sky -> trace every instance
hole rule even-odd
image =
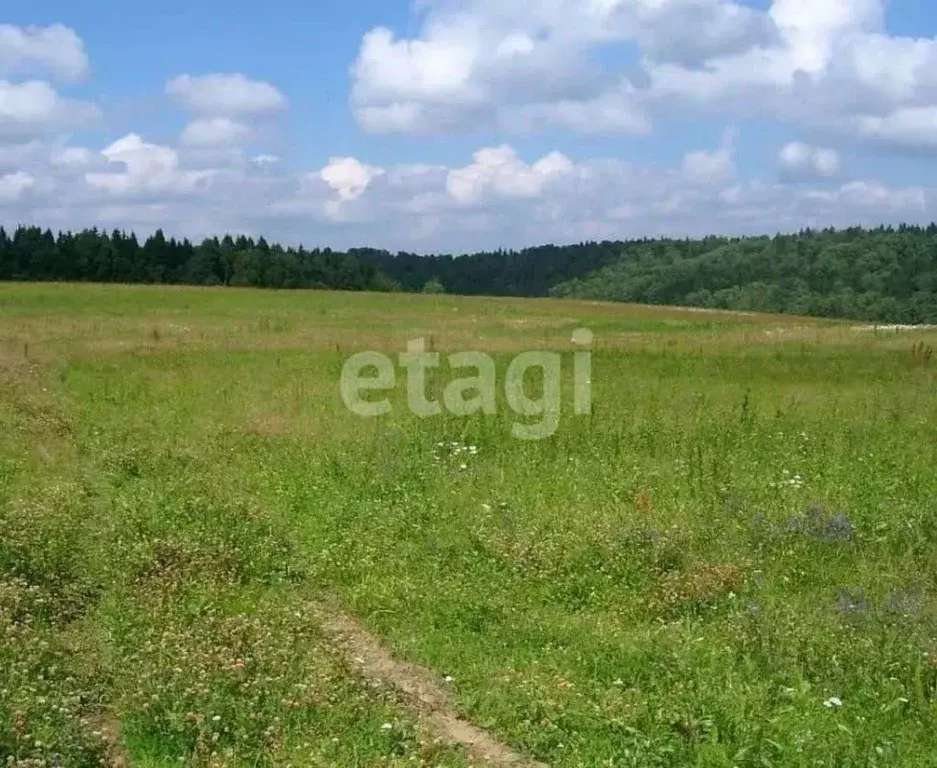
[[[493,248],[638,237],[767,234],[810,228],[937,220],[937,4],[930,0],[270,0],[174,0],[128,5],[110,0],[33,0],[0,9],[0,225],[35,224],[55,230],[97,226],[199,239],[230,231],[290,244],[456,253]]]

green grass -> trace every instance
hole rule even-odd
[[[0,286],[0,754],[19,765],[96,765],[119,751],[130,765],[465,765],[464,750],[438,745],[396,693],[362,678],[317,626],[309,605],[336,600],[400,656],[454,679],[448,684],[460,713],[531,757],[557,765],[712,766],[920,766],[937,764],[937,466],[935,365],[912,344],[937,345],[935,332],[867,332],[830,322],[566,302],[81,286]],[[595,332],[593,415],[565,415],[554,438],[529,444],[509,437],[514,415],[502,407],[497,417],[417,419],[407,413],[398,390],[392,415],[368,422],[344,411],[337,378],[348,355],[371,348],[395,355],[422,334],[440,351],[492,350],[502,372],[515,352],[538,348],[571,351],[570,334],[580,326]]]

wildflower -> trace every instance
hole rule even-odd
[[[803,514],[789,517],[786,524],[786,533],[801,535],[813,540],[831,544],[850,541],[854,538],[855,532],[852,522],[845,514],[841,513],[833,515],[829,513],[821,506],[817,504],[811,504]]]

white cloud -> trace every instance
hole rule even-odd
[[[348,201],[355,200],[363,195],[374,179],[384,173],[383,169],[365,165],[355,158],[346,157],[342,158],[332,158],[326,167],[320,171],[319,176],[329,187],[337,192],[341,201]]]
[[[52,132],[73,129],[97,120],[100,114],[94,105],[62,98],[47,82],[31,81],[15,84],[0,79],[0,141],[11,138],[17,141]]]
[[[88,187],[104,190],[114,195],[130,195],[145,192],[172,193],[188,193],[196,191],[199,184],[210,177],[210,172],[179,169],[179,155],[174,149],[146,142],[138,134],[129,134],[106,147],[101,153],[110,164],[121,166],[119,170],[87,173],[85,177]]]
[[[879,28],[883,20],[883,9],[881,0],[775,0],[769,13],[778,28],[794,71],[798,70],[812,74],[824,72],[830,64],[836,45],[847,36]]]
[[[674,168],[658,168],[615,160],[593,160],[577,163],[559,153],[550,153],[535,162],[525,162],[511,146],[488,147],[475,152],[471,163],[460,167],[404,165],[373,173],[363,161],[345,157],[330,164],[329,182],[320,171],[295,181],[292,192],[272,202],[264,230],[340,247],[369,242],[386,247],[448,252],[554,242],[667,235],[752,234],[822,226],[878,225],[883,222],[927,221],[932,212],[933,190],[917,187],[889,187],[873,181],[855,181],[835,187],[737,180],[732,157],[735,135],[729,131],[718,148],[694,155]]]
[[[638,30],[635,38],[649,59],[659,62],[671,62],[692,67],[698,66],[715,57],[722,57],[772,43],[778,33],[767,16],[747,6],[728,0],[637,0],[631,3],[616,3],[621,8],[630,6],[635,17],[634,23]]]
[[[471,205],[480,203],[487,198],[491,201],[501,198],[536,198],[542,194],[550,182],[571,175],[576,168],[566,156],[556,152],[549,154],[532,165],[526,165],[511,147],[504,145],[496,148],[482,149],[475,153],[472,164],[449,172],[446,182],[446,189],[450,197],[461,204]]]
[[[803,142],[790,142],[782,147],[779,152],[778,159],[782,177],[789,180],[819,179],[835,177],[840,169],[840,156],[835,150],[812,146]]]
[[[272,238],[347,246],[367,242],[390,247],[455,250],[608,237],[768,232],[818,226],[932,218],[933,189],[925,186],[889,186],[873,179],[836,182],[842,163],[838,151],[797,141],[779,148],[777,181],[744,180],[736,165],[736,133],[728,130],[717,147],[693,147],[667,168],[610,160],[575,160],[558,151],[531,156],[498,139],[461,162],[378,166],[356,157],[333,157],[323,168],[303,173],[271,154],[256,154],[272,115],[288,105],[278,88],[240,73],[178,76],[164,88],[173,102],[191,113],[175,147],[129,134],[98,151],[67,143],[65,136],[101,117],[95,106],[67,98],[41,77],[74,80],[88,74],[89,64],[80,38],[66,27],[24,28],[0,26],[0,94],[0,197],[3,217],[32,217],[47,226],[84,226],[99,222],[143,229],[159,226],[188,236],[249,229]],[[714,117],[733,125],[751,116],[789,125],[831,147],[842,137],[886,147],[937,152],[937,39],[898,37],[885,28],[884,0],[766,0],[757,8],[747,0],[421,0],[420,27],[410,36],[377,27],[365,35],[352,70],[351,106],[361,126],[371,131],[518,134],[561,129],[579,134],[648,135],[663,120]]]
[[[181,135],[180,140],[183,145],[194,147],[203,147],[208,148],[241,145],[251,137],[251,131],[249,127],[243,124],[225,117],[197,119],[188,124]]]
[[[35,186],[35,180],[30,174],[20,171],[13,173],[4,175],[0,175],[0,203],[8,204],[17,201],[27,192]]]
[[[60,105],[59,96],[47,83],[36,81],[16,85],[0,80],[0,124],[35,124],[48,121],[54,117]]]
[[[500,117],[501,127],[514,133],[532,133],[554,125],[582,134],[612,134],[623,133],[635,135],[645,135],[651,133],[652,125],[649,115],[638,103],[636,89],[626,81],[617,88],[587,100],[564,99],[556,102],[544,102],[525,104],[504,110]]]
[[[73,81],[83,77],[89,72],[89,63],[83,42],[73,30],[60,24],[44,27],[19,27],[7,24],[0,24],[0,74],[46,72],[64,80]]]
[[[19,143],[5,143],[0,140],[0,173],[12,170],[23,169],[33,162],[38,161],[43,162],[49,156],[49,149],[47,145],[37,139],[33,139],[28,141]]]
[[[912,39],[887,33],[883,0],[774,0],[763,11],[742,0],[544,0],[536,4],[512,0],[435,0],[427,4],[423,25],[413,38],[400,38],[384,27],[366,33],[353,69],[351,103],[359,122],[366,130],[409,133],[500,131],[523,133],[560,127],[577,133],[649,133],[655,117],[678,108],[689,114],[741,118],[772,118],[790,125],[833,132],[890,145],[936,151],[931,112],[937,109],[937,38]]]
[[[167,83],[166,92],[180,106],[200,114],[220,117],[270,113],[284,108],[287,104],[286,98],[272,85],[266,82],[251,79],[240,73],[221,74],[215,73],[202,76],[184,74],[174,78]]]
[[[718,182],[731,178],[736,172],[734,156],[737,130],[727,130],[723,136],[720,147],[712,151],[694,151],[684,155],[683,166],[683,172],[689,179],[701,182]]]
[[[91,150],[83,147],[66,147],[52,155],[52,163],[57,166],[74,167],[85,167],[91,164],[92,160],[92,155]]]
[[[708,59],[705,67],[694,68],[646,60],[645,67],[651,82],[646,95],[651,104],[689,106],[713,114],[755,116],[883,144],[922,150],[937,150],[937,144],[927,126],[937,105],[937,40],[893,36],[884,31],[884,5],[882,0],[774,0],[768,15],[777,29],[777,43],[752,47],[735,55]]]
[[[484,95],[479,91],[472,92],[471,78],[478,51],[474,33],[470,28],[442,29],[435,39],[408,41],[396,40],[392,32],[385,28],[377,28],[364,37],[360,58],[355,66],[355,74],[366,97],[369,92],[379,93],[392,92],[403,100],[429,98],[461,104]]]
[[[577,4],[562,5],[552,0],[539,8],[514,0],[504,3],[480,0],[434,5],[419,38],[399,40],[388,28],[376,28],[365,36],[352,71],[354,82],[351,99],[358,121],[366,130],[401,132],[469,131],[488,126],[515,131],[535,130],[550,125],[561,125],[578,130],[646,133],[649,121],[635,101],[634,89],[620,77],[605,73],[592,61],[583,42],[570,33],[575,21],[588,42],[608,39],[609,33],[601,17]]]
[[[807,177],[795,183],[740,180],[732,162],[734,134],[729,132],[718,147],[693,153],[672,167],[658,167],[611,159],[576,161],[556,151],[527,161],[508,145],[479,149],[465,165],[398,165],[382,169],[359,158],[335,158],[319,171],[299,174],[283,164],[218,156],[214,166],[200,153],[181,152],[131,133],[97,153],[66,145],[30,143],[0,156],[0,221],[6,225],[28,220],[55,228],[102,226],[135,229],[143,236],[160,226],[168,233],[195,239],[228,231],[264,234],[269,240],[343,247],[368,243],[384,247],[447,252],[595,239],[668,235],[753,234],[821,226],[929,221],[934,216],[935,189],[917,186],[888,186],[870,179],[831,186],[827,178],[814,185]]]
[[[278,156],[271,154],[260,154],[251,158],[251,162],[260,167],[268,167],[277,165],[281,162]]]
[[[854,119],[855,132],[861,136],[884,144],[921,150],[937,150],[937,105],[929,106],[902,108],[883,116],[861,116]]]
[[[923,188],[915,187],[895,190],[875,181],[857,181],[844,184],[838,191],[838,199],[856,209],[864,208],[883,214],[903,211],[905,215],[917,213],[916,218],[920,220],[921,214],[925,214],[928,208],[927,195]]]
[[[532,4],[518,0],[443,0],[432,4],[420,34],[412,39],[398,39],[388,28],[375,28],[364,37],[353,71],[352,103],[361,124],[369,130],[408,132],[470,130],[493,126],[519,132],[559,125],[576,131],[646,133],[651,126],[642,95],[624,69],[599,65],[594,54],[605,48],[637,46],[654,61],[696,67],[714,56],[725,56],[771,40],[775,29],[767,15],[730,0],[591,0],[574,3],[553,0]]]

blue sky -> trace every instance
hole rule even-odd
[[[931,180],[937,139],[937,7],[926,0],[548,0],[425,0],[418,6],[404,0],[249,2],[242,0],[120,5],[110,0],[42,0],[0,10],[0,223],[71,228],[98,226],[165,231],[194,238],[229,230],[310,244],[456,251],[608,237],[772,232],[815,226],[930,220],[937,200]]]

